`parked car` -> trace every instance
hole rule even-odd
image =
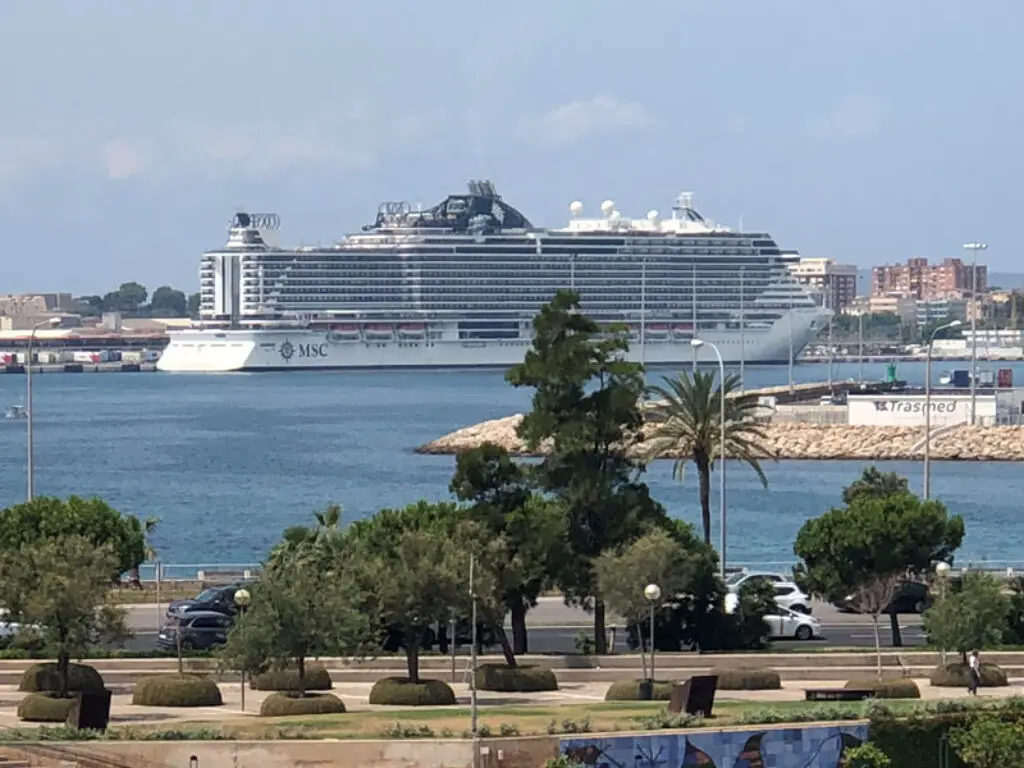
[[[780,607],[778,612],[765,616],[764,620],[769,626],[772,638],[777,639],[789,638],[804,641],[810,640],[821,637],[821,624],[819,620],[808,615]]]
[[[158,633],[156,642],[159,647],[166,650],[176,650],[178,646],[178,634],[181,634],[181,646],[183,650],[204,650],[220,646],[226,642],[228,633],[233,625],[233,617],[219,612],[195,610],[181,615],[168,622]]]
[[[198,611],[215,612],[231,616],[236,613],[237,607],[234,601],[235,594],[239,589],[251,587],[252,581],[239,581],[228,585],[206,588],[194,598],[172,601],[168,606],[166,614],[167,619],[171,620],[187,613]]]
[[[812,613],[811,600],[810,596],[804,593],[796,583],[792,582],[777,582],[774,584],[775,594],[775,601],[779,606],[799,613],[808,614]]]
[[[899,590],[890,604],[884,612],[888,613],[894,606],[897,613],[901,614],[914,613],[922,613],[930,607],[933,601],[928,585],[914,581],[905,581],[900,584]],[[852,605],[853,595],[850,595],[844,600],[835,604],[840,611],[849,613],[856,612]]]
[[[737,593],[743,585],[754,580],[766,581],[774,584],[787,583],[792,583],[792,578],[776,572],[754,571],[743,570],[733,573],[726,579],[725,584],[729,592]]]

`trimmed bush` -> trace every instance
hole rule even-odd
[[[223,705],[223,700],[219,688],[212,679],[193,676],[180,676],[173,674],[144,678],[136,684],[133,693],[132,704],[142,706],[179,707],[206,707]]]
[[[369,703],[373,705],[434,706],[453,705],[457,702],[451,687],[442,681],[422,679],[419,683],[413,683],[407,678],[392,678],[379,679],[372,688],[369,697]]]
[[[959,687],[967,689],[970,678],[967,665],[960,662],[954,662],[936,668],[931,674],[929,679],[932,685],[938,687]],[[1005,671],[996,664],[982,662],[980,666],[980,687],[1000,687],[1009,685]]]
[[[264,699],[260,711],[260,716],[273,717],[305,715],[336,714],[345,713],[346,709],[341,699],[332,694],[312,694],[302,697],[289,692],[274,692]]]
[[[21,721],[51,723],[64,723],[67,717],[68,712],[75,700],[74,698],[58,698],[55,693],[44,692],[31,693],[22,699],[17,708],[17,716]]]
[[[920,689],[914,680],[907,678],[880,680],[874,679],[849,680],[844,687],[848,689],[871,690],[875,698],[882,699],[921,699]]]
[[[640,701],[640,685],[646,681],[640,680],[615,681],[609,688],[605,695],[605,701]],[[670,701],[674,683],[670,681],[654,681],[653,700],[664,701]]]
[[[19,686],[19,691],[32,693],[41,692],[55,692],[60,690],[60,678],[57,671],[57,664],[53,662],[30,665],[23,674]],[[87,665],[71,663],[68,670],[69,692],[81,692],[104,691],[105,687],[102,677],[96,669]]]
[[[269,670],[251,677],[251,686],[252,690],[269,691],[299,692],[298,671],[293,668],[279,670]],[[326,668],[322,665],[307,665],[305,669],[305,691],[324,691],[331,690],[333,686],[331,678]]]
[[[478,690],[498,692],[534,692],[558,690],[557,678],[550,668],[535,666],[508,667],[504,664],[483,664],[478,666],[475,673],[475,684]]]
[[[739,668],[733,669],[728,668],[724,669],[713,669],[710,674],[718,677],[717,690],[778,690],[782,687],[780,674],[775,669],[761,668]]]

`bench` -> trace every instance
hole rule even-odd
[[[861,701],[874,697],[874,691],[867,689],[829,688],[818,688],[814,689],[805,689],[805,701]]]

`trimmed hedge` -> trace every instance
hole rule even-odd
[[[23,673],[18,690],[24,692],[34,693],[41,692],[55,692],[60,690],[60,679],[55,662],[32,664]],[[105,690],[104,680],[96,669],[87,665],[70,663],[68,670],[69,692],[101,692]]]
[[[274,692],[264,699],[260,709],[260,716],[273,717],[305,715],[336,714],[345,713],[346,709],[341,699],[332,694],[313,694],[302,697],[289,692]]]
[[[921,699],[920,689],[914,680],[907,678],[880,680],[874,679],[849,680],[844,687],[850,689],[871,690],[875,698],[882,699]]]
[[[728,668],[724,669],[712,669],[709,674],[717,677],[717,690],[780,690],[782,686],[780,674],[775,669],[761,668],[739,668],[733,669]]]
[[[29,693],[22,699],[17,708],[17,716],[21,721],[51,723],[65,723],[68,712],[76,699],[73,698],[58,698],[57,694],[49,692]]]
[[[477,667],[474,678],[476,689],[495,692],[530,692],[555,691],[559,689],[557,678],[550,668],[535,666],[508,667],[506,664],[482,664]]]
[[[252,676],[250,686],[253,690],[270,691],[298,692],[300,689],[297,669],[292,668],[280,670],[271,670]],[[305,691],[324,691],[331,690],[333,686],[332,680],[326,668],[322,665],[307,665],[305,669]]]
[[[932,673],[929,678],[932,685],[938,687],[960,687],[966,689],[969,685],[969,678],[968,666],[960,662],[954,662],[936,668]],[[983,662],[980,666],[980,687],[1000,687],[1009,685],[1005,671],[996,664]]]
[[[179,677],[175,674],[144,678],[136,684],[133,693],[132,704],[142,706],[179,707],[200,707],[219,706],[224,703],[218,686],[213,680],[194,676]]]
[[[640,680],[615,681],[608,689],[605,695],[605,701],[640,701],[640,685],[646,681]],[[674,683],[670,681],[654,681],[653,700],[662,701],[670,701]]]
[[[373,686],[369,695],[369,705],[436,706],[453,705],[457,702],[453,689],[443,681],[423,679],[418,683],[413,683],[407,678],[390,677],[378,680]]]

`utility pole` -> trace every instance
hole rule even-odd
[[[478,707],[477,688],[475,680],[477,668],[477,600],[475,592],[475,556],[471,554],[470,559],[469,582],[469,590],[471,601],[471,619],[472,623],[471,634],[471,673],[470,677],[471,703],[471,733],[473,741],[474,766],[478,767],[480,763],[480,751],[478,729]]]

